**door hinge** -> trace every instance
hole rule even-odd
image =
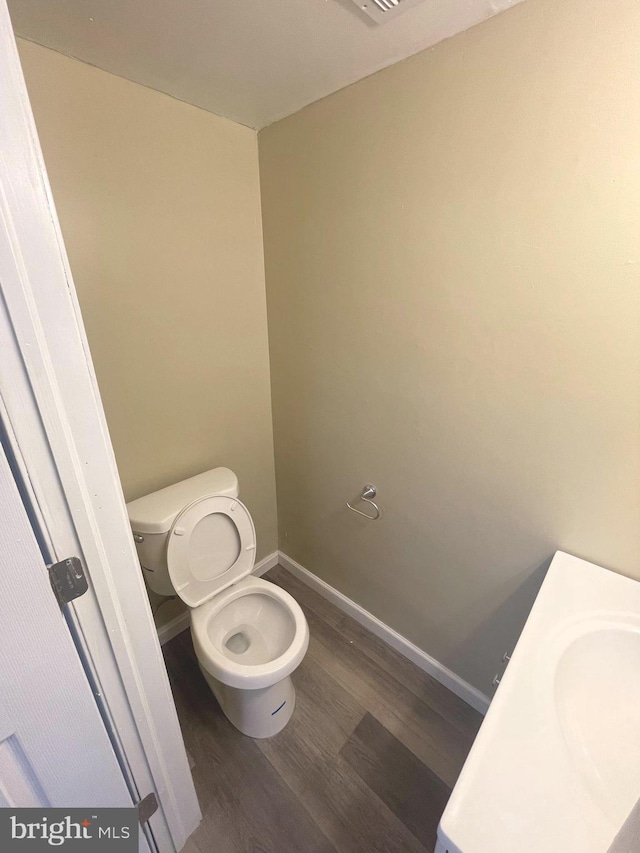
[[[48,566],[50,582],[58,603],[62,607],[85,593],[88,589],[88,582],[80,559],[76,557],[71,557]]]
[[[140,824],[147,822],[155,813],[158,809],[158,803],[155,794],[153,791],[136,804],[138,812]]]

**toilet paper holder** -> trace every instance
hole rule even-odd
[[[378,520],[381,515],[381,511],[378,505],[374,502],[373,498],[376,497],[377,491],[376,486],[367,483],[364,487],[360,496],[360,500],[369,504],[374,508],[376,514],[373,516],[356,508],[346,501],[346,506],[352,511],[365,517],[370,520]]]

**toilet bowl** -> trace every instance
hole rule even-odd
[[[202,672],[226,716],[242,732],[256,738],[269,737],[281,730],[291,717],[295,706],[295,693],[290,676],[302,660],[308,648],[309,634],[305,617],[296,601],[285,591],[271,583],[255,577],[248,577],[191,611],[191,628],[195,651]]]
[[[244,734],[257,738],[270,737],[282,729],[290,719],[295,706],[295,692],[290,675],[304,658],[309,640],[308,626],[301,608],[290,594],[273,584],[251,575],[255,560],[256,536],[250,513],[238,498],[238,483],[235,474],[227,468],[218,468],[131,502],[127,506],[143,573],[148,586],[160,595],[176,594],[189,606],[192,637],[200,669],[227,718]]]

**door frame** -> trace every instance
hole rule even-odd
[[[68,622],[134,800],[155,792],[160,808],[148,823],[160,853],[179,851],[201,817],[181,732],[136,552],[85,332],[5,0],[0,0],[0,349],[0,421],[17,481],[45,559],[50,562],[72,556],[80,556],[89,578],[89,592],[66,607]]]

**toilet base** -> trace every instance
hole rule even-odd
[[[295,705],[295,691],[290,675],[268,687],[256,689],[241,689],[228,686],[214,678],[199,664],[201,671],[225,715],[238,730],[249,737],[258,738],[272,737],[283,729],[291,718]]]

